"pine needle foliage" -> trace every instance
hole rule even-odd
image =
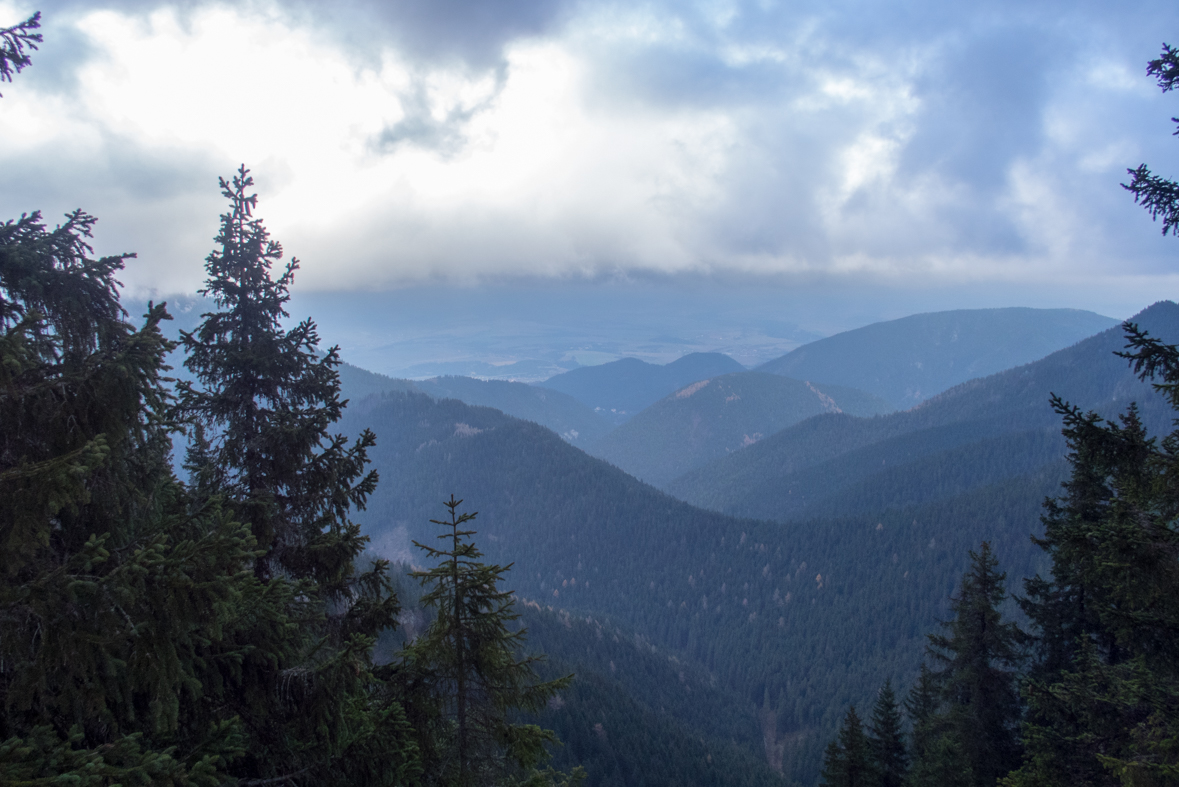
[[[187,463],[197,495],[213,497],[247,527],[257,543],[252,574],[263,587],[286,588],[290,599],[283,613],[289,622],[263,650],[270,658],[245,677],[233,706],[249,732],[249,745],[239,764],[239,776],[249,779],[289,779],[318,784],[398,784],[414,774],[417,760],[403,713],[373,673],[372,647],[379,632],[395,626],[399,607],[389,579],[387,561],[375,560],[361,573],[355,568],[367,542],[349,513],[362,507],[378,481],[375,472],[366,470],[368,450],[376,440],[367,429],[354,443],[330,430],[347,404],[339,398],[338,348],[319,354],[317,326],[308,319],[287,330],[282,325],[298,260],[291,259],[274,278],[271,270],[283,260],[283,249],[254,214],[257,198],[249,171],[244,166],[220,187],[229,204],[205,267],[209,278],[202,292],[217,305],[194,332],[181,334],[188,367],[197,383],[181,384],[179,415],[190,428],[191,444]]]
[[[551,771],[536,771],[536,765],[548,756],[544,745],[557,743],[555,734],[536,725],[512,723],[513,711],[537,712],[573,677],[541,682],[533,669],[540,657],[519,655],[527,630],[509,627],[517,618],[513,592],[500,589],[500,581],[512,567],[481,563],[482,554],[472,539],[476,531],[464,527],[478,515],[458,511],[463,501],[452,496],[445,502],[448,518],[430,522],[443,528],[437,547],[415,542],[437,566],[413,573],[426,591],[420,600],[437,613],[428,631],[407,649],[408,671],[418,676],[428,712],[418,712],[427,784],[466,787],[519,783],[540,785],[580,780],[579,772],[568,776]]]
[[[39,11],[32,16],[16,25],[0,29],[0,82],[11,82],[14,74],[18,73],[31,64],[31,58],[26,50],[36,51],[43,40],[43,35],[35,31],[40,28],[41,15]]]
[[[863,730],[863,725],[853,704],[845,716],[836,740],[831,742],[826,749],[822,780],[823,787],[870,787],[876,784],[876,774],[872,764],[870,744]]]
[[[972,783],[980,787],[989,787],[1018,764],[1020,753],[1017,732],[1021,711],[1017,683],[1022,657],[1020,645],[1024,636],[1015,624],[1003,620],[1000,609],[1007,597],[1005,585],[1006,574],[998,571],[998,563],[988,542],[983,542],[978,552],[970,551],[971,565],[963,577],[959,591],[952,600],[953,619],[942,624],[948,633],[929,635],[929,653],[941,669],[933,670],[946,705],[946,723],[965,759],[963,767],[972,773]]]
[[[868,743],[878,787],[901,787],[905,782],[908,766],[908,757],[901,714],[891,682],[889,679],[881,689],[873,708],[868,730]]]
[[[167,316],[163,306],[150,305],[141,327],[132,326],[118,303],[116,274],[130,254],[93,259],[88,241],[95,219],[79,210],[50,231],[36,212],[0,226],[0,784],[221,784],[243,745],[242,727],[232,713],[219,712],[227,684],[249,655],[241,643],[255,623],[243,610],[266,610],[268,600],[248,571],[255,543],[249,532],[211,506],[195,508],[171,473],[165,355],[172,347],[158,327]]]

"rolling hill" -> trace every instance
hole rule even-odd
[[[1036,360],[1115,325],[1117,321],[1091,312],[1068,309],[1005,308],[1001,309],[963,310],[921,314],[871,325],[815,341],[756,368],[760,371],[801,379],[856,388],[880,396],[899,409],[907,409],[955,385]]]
[[[743,366],[728,356],[718,353],[692,353],[666,365],[651,364],[635,358],[626,358],[596,366],[578,368],[550,378],[539,385],[545,388],[565,393],[612,419],[614,423],[621,423],[660,399],[693,382],[707,378],[744,370]]]
[[[844,412],[862,417],[888,412],[892,409],[883,399],[853,389],[825,385],[820,388],[811,383],[759,372],[741,372],[698,381],[656,402],[594,444],[588,451],[645,481],[659,487],[690,470],[741,449],[802,420],[826,412]]]

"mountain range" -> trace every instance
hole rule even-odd
[[[742,449],[793,424],[820,413],[842,412],[858,416],[871,416],[892,410],[883,399],[854,389],[823,384],[821,388],[812,383],[759,372],[740,372],[697,381],[654,403],[589,447],[589,452],[658,487],[693,469]]]
[[[959,386],[911,411],[863,418],[841,413],[819,414],[683,476],[668,488],[718,511],[708,511],[668,496],[569,444],[551,431],[492,410],[410,391],[384,393],[352,403],[343,424],[347,432],[370,426],[379,440],[371,456],[383,480],[362,519],[378,551],[412,562],[412,541],[426,538],[443,499],[453,491],[478,513],[478,541],[492,561],[513,562],[512,583],[519,594],[570,615],[608,621],[659,651],[707,671],[741,714],[754,714],[762,733],[756,754],[802,783],[815,782],[823,750],[849,701],[866,707],[886,677],[905,689],[916,675],[927,633],[948,615],[948,602],[972,548],[989,539],[1013,582],[1043,569],[1043,557],[1028,537],[1039,532],[1039,503],[1058,489],[1065,469],[1058,420],[1048,403],[1049,391],[1110,415],[1137,399],[1149,424],[1164,418],[1157,395],[1111,353],[1125,343],[1113,329],[1032,364]],[[1160,302],[1135,319],[1163,339],[1179,338],[1179,306]],[[792,482],[809,473],[806,490]],[[714,386],[698,387],[688,401]]]
[[[711,377],[745,370],[742,365],[728,356],[720,353],[691,353],[665,365],[652,364],[635,358],[626,358],[599,365],[579,368],[551,377],[540,384],[545,388],[567,394],[618,423],[623,422],[653,403],[691,383]]]
[[[961,384],[912,409],[868,420],[832,413],[783,430],[745,450],[685,474],[667,485],[668,491],[691,503],[727,513],[782,521],[810,516],[834,516],[928,501],[1036,471],[1036,467],[1063,460],[1064,445],[1059,433],[1059,418],[1049,403],[1054,392],[1078,407],[1111,416],[1133,400],[1139,402],[1146,422],[1158,433],[1167,427],[1168,409],[1150,386],[1135,378],[1125,361],[1115,355],[1126,343],[1118,326],[1029,364]],[[1161,301],[1132,319],[1163,340],[1179,341],[1179,306]]]
[[[857,388],[884,398],[896,409],[907,409],[957,384],[1033,361],[1115,325],[1115,320],[1091,312],[1069,309],[1004,308],[1000,309],[960,310],[915,315],[867,326],[814,341],[760,366],[756,370],[793,378]]]

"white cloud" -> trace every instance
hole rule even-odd
[[[874,49],[857,36],[853,11],[785,10],[724,0],[669,10],[656,5],[586,4],[562,25],[508,39],[496,64],[471,65],[458,58],[423,60],[390,42],[360,56],[300,14],[274,3],[212,4],[144,11],[103,9],[61,16],[92,48],[72,66],[75,88],[6,90],[0,114],[0,206],[11,213],[35,199],[55,210],[84,198],[99,217],[103,243],[144,252],[125,278],[134,285],[165,290],[196,286],[220,208],[214,180],[244,162],[254,168],[266,225],[304,263],[301,286],[342,289],[440,279],[464,282],[496,276],[589,277],[695,272],[1012,278],[1065,269],[1080,255],[1092,267],[1130,231],[1095,195],[1125,166],[1164,148],[1106,107],[1156,112],[1163,104],[1123,51],[1073,53],[1072,69],[1047,61],[1039,74],[989,74],[989,62],[965,61],[982,72],[956,73],[953,59],[973,35],[969,15],[946,17],[941,30],[907,38],[901,18]],[[1144,241],[1118,263],[1147,269],[1162,246]],[[1024,135],[995,142],[976,127],[979,117]],[[1044,94],[1024,89],[1012,105],[1003,78],[1047,84]],[[0,1],[0,13],[14,17],[15,6]],[[988,16],[987,36],[1003,26]]]

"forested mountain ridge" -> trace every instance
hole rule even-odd
[[[565,443],[548,430],[492,410],[410,393],[392,393],[351,404],[342,427],[349,431],[369,427],[378,435],[371,456],[383,479],[361,518],[377,549],[392,557],[413,560],[410,538],[421,538],[440,501],[451,491],[461,491],[470,509],[479,511],[479,540],[491,560],[516,562],[508,581],[522,595],[583,615],[610,615],[659,648],[696,662],[759,713],[766,759],[803,784],[816,780],[824,745],[848,702],[867,702],[887,676],[904,686],[913,677],[926,634],[945,616],[949,596],[966,563],[968,550],[982,538],[992,538],[1013,577],[1030,575],[1040,566],[1028,536],[1037,529],[1040,501],[1058,487],[1060,474],[1026,476],[923,505],[847,518],[785,525],[723,516],[686,505]]]
[[[782,431],[746,449],[688,473],[667,485],[668,491],[692,503],[734,515],[782,520],[815,516],[841,515],[879,507],[919,503],[1033,471],[1037,463],[1062,460],[1064,443],[1059,434],[1059,416],[1051,409],[1050,396],[1054,393],[1083,408],[1112,415],[1131,401],[1139,401],[1145,423],[1157,432],[1167,427],[1168,411],[1159,395],[1136,377],[1117,353],[1126,346],[1122,331],[1118,326],[1033,363],[959,385],[908,411],[863,419],[837,414],[819,416]],[[1132,319],[1152,334],[1168,341],[1179,337],[1179,305],[1167,301],[1156,303]]]
[[[340,373],[342,397],[355,400],[388,391],[418,391],[436,399],[451,398],[473,405],[492,407],[514,417],[535,422],[550,429],[572,444],[585,448],[601,438],[612,428],[610,422],[568,395],[516,382],[448,376],[414,381],[388,377],[343,362]]]
[[[877,396],[834,385],[817,386],[811,383],[759,372],[740,372],[697,381],[649,406],[590,447],[589,452],[658,487],[696,467],[750,445],[786,427],[822,412],[842,412],[862,416],[887,412],[893,408]]]
[[[560,607],[520,598],[516,608],[520,616],[515,625],[527,630],[523,652],[542,656],[536,669],[547,680],[574,673],[575,679],[538,712],[523,715],[525,720],[556,730],[563,745],[553,748],[553,766],[568,771],[579,765],[587,768],[586,787],[677,787],[686,783],[703,787],[742,787],[746,785],[788,787],[791,783],[772,770],[762,755],[761,732],[754,708],[718,683],[716,677],[600,615],[575,615]],[[402,603],[402,628],[385,634],[378,649],[392,659],[406,640],[420,635],[435,615],[419,603],[420,591],[404,565],[397,573],[397,594]]]
[[[720,353],[691,353],[665,365],[651,364],[635,358],[626,358],[596,366],[578,368],[550,378],[538,385],[571,395],[591,408],[601,411],[616,423],[621,423],[665,396],[691,383],[707,378],[745,370],[742,365],[728,356]]]
[[[1091,312],[1069,309],[1004,308],[954,311],[920,314],[875,324],[820,339],[757,367],[757,371],[860,389],[881,396],[897,409],[907,409],[957,384],[1031,362],[1117,324],[1115,320]]]

